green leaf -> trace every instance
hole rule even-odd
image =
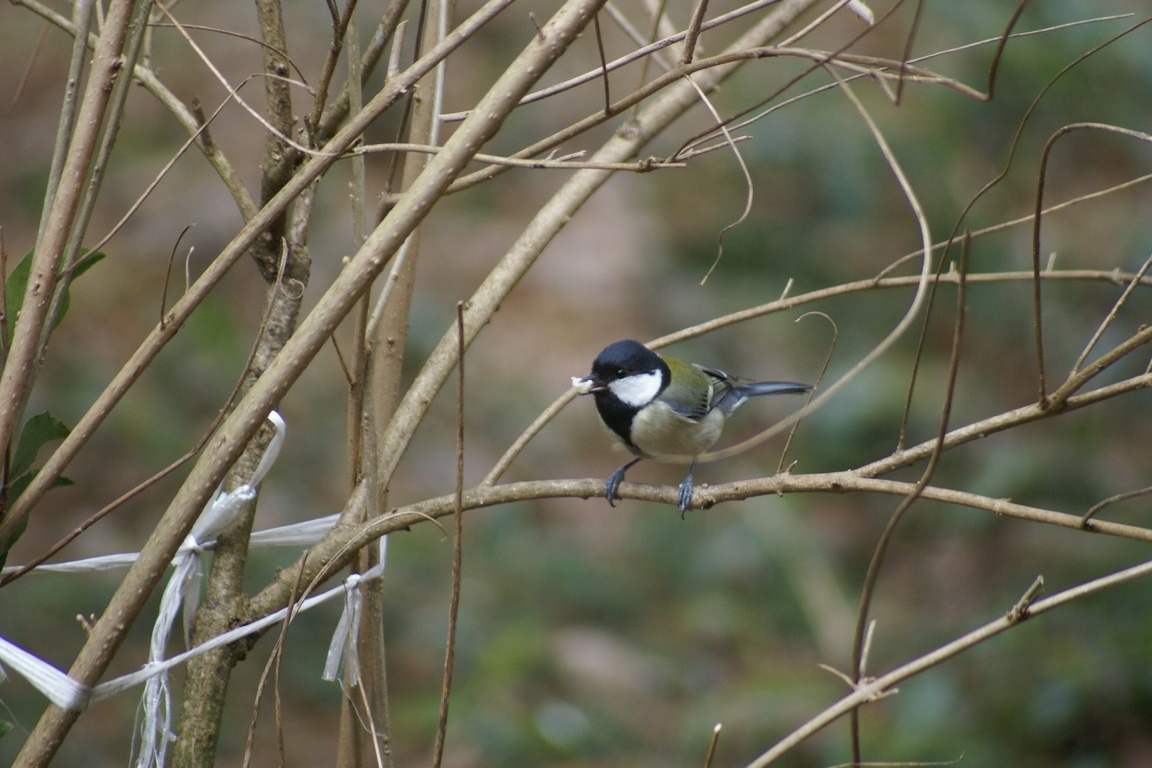
[[[7,494],[9,500],[17,499],[26,489],[39,471],[31,468],[39,451],[46,443],[62,439],[69,434],[70,429],[61,421],[46,411],[32,417],[26,422],[21,432],[9,471]],[[23,534],[27,525],[27,517],[17,527],[7,541],[0,543],[0,568],[6,563],[8,554],[12,546]],[[58,477],[52,484],[52,488],[72,485],[73,481],[64,477]]]
[[[11,548],[27,529],[27,516],[16,526],[8,541],[0,543],[0,570],[7,564],[7,559]]]
[[[86,272],[89,268],[105,258],[107,254],[101,251],[94,251],[78,261],[73,268],[73,280],[79,277]]]
[[[20,434],[9,471],[9,478],[16,478],[28,472],[39,451],[46,443],[67,437],[71,430],[61,421],[46,411],[31,417],[25,424]],[[12,494],[10,487],[9,498],[15,499],[17,495]]]
[[[100,251],[96,251],[77,262],[72,271],[72,281],[78,278],[91,267],[106,257],[106,253]],[[65,291],[60,303],[57,314],[53,321],[53,330],[57,327],[63,319],[70,305],[70,283],[69,290]]]
[[[7,277],[5,285],[5,296],[7,316],[7,332],[6,343],[10,343],[14,327],[21,309],[29,277],[32,258],[31,250],[15,266]]]
[[[9,497],[14,499],[18,498],[26,489],[39,472],[39,469],[35,469],[14,478],[9,485]],[[75,484],[73,480],[64,476],[58,476],[52,483],[48,489],[54,488],[71,486]],[[14,543],[15,537],[10,543]]]
[[[0,543],[0,570],[6,565],[8,555],[12,546],[17,542],[27,529],[28,518],[24,517],[16,527],[7,542]],[[9,498],[18,498],[24,491],[39,472],[38,469],[23,474],[13,480],[9,486]],[[71,479],[61,476],[52,483],[51,488],[70,486],[75,483]]]
[[[10,342],[21,309],[30,275],[33,254],[30,250],[16,265],[8,276],[5,285],[5,297],[8,321],[6,342]],[[105,258],[106,254],[101,251],[96,251],[77,261],[72,270],[73,281],[94,265]],[[57,313],[52,322],[53,329],[59,325],[66,313],[70,303],[69,291],[65,291]]]

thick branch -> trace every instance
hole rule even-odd
[[[517,241],[490,273],[466,304],[464,320],[465,346],[469,345],[544,249],[595,191],[612,176],[611,171],[589,169],[578,172],[542,207]],[[408,391],[379,446],[379,480],[385,484],[389,481],[426,411],[455,366],[458,344],[454,325],[442,338]],[[622,162],[632,157],[698,101],[696,87],[682,82],[669,89],[640,112],[632,123],[615,134],[590,160],[594,164]],[[813,4],[815,0],[785,0],[776,11],[732,44],[733,49],[752,47],[775,36],[798,15]],[[705,92],[713,89],[737,68],[735,63],[702,72],[694,84]]]
[[[66,244],[71,236],[74,217],[87,188],[85,182],[103,123],[103,118],[122,64],[121,56],[134,6],[132,0],[116,0],[109,6],[101,35],[97,43],[89,78],[61,175],[60,184],[50,206],[39,247],[34,254],[19,317],[0,381],[0,451],[9,451],[17,424],[21,418],[29,392],[39,366],[38,352],[42,331],[51,320],[47,316],[59,274]],[[12,531],[6,530],[0,541],[6,541]],[[10,517],[18,523],[21,517],[14,513]]]
[[[1041,614],[1093,593],[1152,574],[1152,562],[1145,562],[1127,569],[1090,581],[1040,600],[1034,600],[1027,595],[1004,615],[930,652],[875,678],[865,680],[851,693],[810,720],[748,765],[748,768],[763,768],[829,724],[859,707],[895,692],[895,684],[919,674],[1019,624],[1024,620]]]
[[[1143,374],[1079,395],[1066,398],[1061,409],[1044,408],[1037,404],[1033,404],[1002,413],[948,432],[944,439],[944,451],[1019,425],[1053,416],[1064,411],[1078,409],[1127,392],[1152,386],[1152,374]],[[934,449],[937,440],[928,440],[918,445],[895,453],[888,457],[860,467],[853,471],[861,476],[874,477],[883,475],[926,459]]]
[[[355,551],[385,535],[454,513],[456,496],[449,494],[397,508],[385,517],[359,524],[341,523],[294,564],[282,570],[271,584],[252,599],[253,616],[259,617],[283,608],[291,597],[294,583],[309,583],[321,575],[331,575],[352,561]],[[698,485],[693,496],[693,507],[708,508],[715,504],[790,493],[875,493],[905,497],[914,491],[917,484],[862,476],[857,470],[803,475],[784,474],[710,486]],[[1093,519],[1084,522],[1082,515],[1051,510],[936,486],[924,487],[921,498],[988,511],[995,515],[1152,543],[1152,529]],[[519,502],[552,498],[579,498],[599,500],[604,490],[604,481],[596,479],[530,481],[474,488],[462,494],[462,509],[469,511]],[[678,500],[678,487],[621,482],[617,498],[663,504],[674,510]],[[349,509],[361,509],[368,489],[360,487],[351,499]],[[346,509],[344,519],[353,518]]]
[[[271,409],[297,377],[401,241],[423,217],[454,176],[504,120],[513,103],[573,39],[595,1],[565,5],[541,40],[534,38],[521,58],[521,64],[502,78],[484,100],[485,111],[460,128],[449,143],[453,148],[434,159],[417,185],[344,270],[310,316],[212,440],[189,477],[174,498],[84,645],[69,673],[76,680],[91,685],[103,673],[209,497]],[[276,217],[357,138],[368,124],[431,67],[479,26],[501,10],[511,1],[490,2],[445,39],[432,53],[395,80],[334,138],[328,151],[311,159],[219,256],[133,358],[104,396],[118,399],[117,381],[134,376],[158,351],[204,295]],[[23,768],[46,765],[76,720],[76,715],[51,705],[26,742],[16,764]],[[47,464],[37,479],[49,474]],[[93,418],[99,422],[106,411]]]
[[[335,162],[370,125],[433,68],[473,34],[481,26],[507,7],[513,0],[491,0],[487,4],[413,65],[393,79],[352,119],[333,138],[324,151],[305,163],[287,185],[254,216],[197,279],[145,340],[53,453],[14,506],[4,525],[16,525],[56,480],[131,386],[227,272],[248,250],[262,231]]]

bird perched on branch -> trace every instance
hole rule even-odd
[[[572,378],[572,383],[584,394],[593,394],[601,420],[637,458],[618,468],[606,481],[605,496],[611,505],[626,471],[642,459],[657,460],[691,456],[690,472],[679,487],[678,505],[683,515],[691,500],[696,458],[716,442],[729,415],[749,398],[774,394],[810,392],[810,385],[790,382],[748,382],[719,370],[689,363],[678,358],[657,353],[635,340],[622,340],[609,345],[594,360],[590,376]]]

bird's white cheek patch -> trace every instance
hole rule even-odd
[[[651,402],[660,391],[661,378],[659,372],[654,371],[648,373],[636,374],[619,379],[610,383],[609,388],[617,398],[629,406],[636,407],[641,407]]]

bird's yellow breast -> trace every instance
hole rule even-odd
[[[679,414],[666,404],[657,400],[636,414],[631,425],[631,441],[645,458],[659,458],[663,456],[686,456],[693,457],[705,451],[716,442],[720,435],[726,417],[718,410],[711,411],[698,421],[693,421]]]

